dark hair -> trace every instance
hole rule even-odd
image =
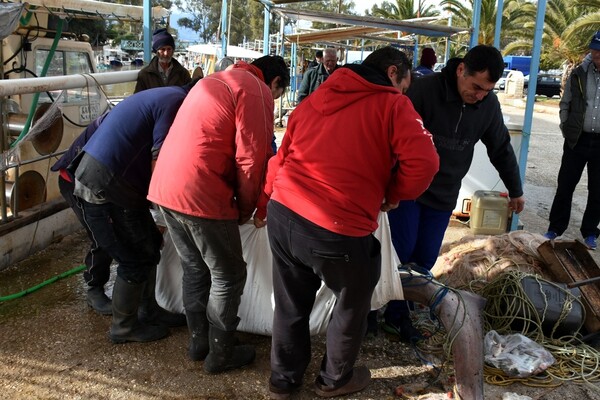
[[[411,66],[406,54],[399,50],[390,46],[387,46],[376,50],[367,57],[362,63],[362,65],[369,66],[385,73],[390,66],[396,66],[399,71],[399,76],[403,78],[410,72]]]
[[[271,56],[267,55],[253,61],[252,64],[260,69],[263,74],[265,82],[269,85],[276,77],[280,77],[280,79],[278,87],[285,89],[289,86],[290,80],[290,76],[288,68],[284,60],[281,56]]]
[[[421,55],[420,60],[420,64],[429,68],[432,69],[437,61],[437,57],[434,50],[431,48],[424,48]]]
[[[323,51],[321,50],[317,50],[315,54],[315,57],[318,58],[322,58],[323,56]]]
[[[466,68],[466,73],[471,76],[477,72],[483,72],[488,71],[489,78],[491,82],[497,82],[502,75],[504,68],[504,60],[499,50],[492,46],[486,45],[478,45],[469,50],[462,61]]]

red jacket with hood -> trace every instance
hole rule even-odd
[[[184,214],[203,218],[223,220],[245,220],[251,217],[264,180],[267,160],[272,154],[271,143],[273,135],[274,105],[271,89],[265,84],[262,72],[251,64],[239,62],[230,69],[209,75],[199,81],[192,89],[181,106],[162,147],[151,180],[148,195],[149,200],[167,208]]]
[[[357,237],[368,235],[377,229],[377,215],[384,199],[391,203],[416,198],[427,188],[438,169],[439,161],[432,139],[408,98],[395,89],[385,74],[362,65],[353,65],[338,69],[293,111],[281,147],[269,163],[265,188],[257,212],[258,218],[265,218],[267,197],[281,203],[293,211],[321,227],[340,234]]]

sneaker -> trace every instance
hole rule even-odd
[[[585,236],[584,242],[588,249],[592,250],[596,250],[597,246],[597,239],[595,235],[591,235],[586,237]]]
[[[315,383],[315,393],[320,397],[327,398],[341,396],[361,391],[369,385],[371,381],[371,374],[369,369],[364,366],[354,367],[352,377],[346,384],[338,388],[332,388],[324,384],[319,376]]]
[[[557,238],[557,233],[553,231],[547,231],[543,236],[548,239],[551,240],[553,240]]]

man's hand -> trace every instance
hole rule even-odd
[[[266,219],[261,219],[255,216],[254,217],[253,221],[256,228],[263,228],[267,223]]]
[[[383,212],[387,212],[397,208],[399,205],[399,203],[390,203],[386,201],[381,205],[380,210]]]
[[[510,198],[509,203],[509,208],[518,214],[524,209],[525,200],[524,195],[520,197],[514,198]]]

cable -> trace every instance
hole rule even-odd
[[[70,276],[80,272],[86,269],[86,265],[82,264],[77,267],[67,271],[47,280],[46,280],[39,284],[20,292],[13,294],[5,296],[0,297],[0,303],[3,302],[19,298],[36,291],[43,287],[55,282],[59,280]]]

